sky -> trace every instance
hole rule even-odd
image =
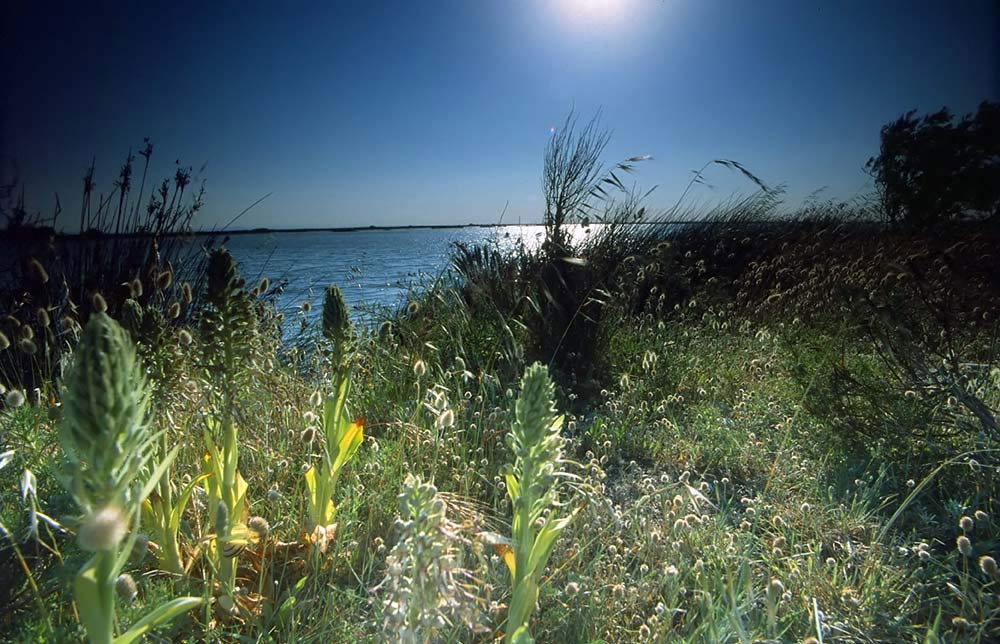
[[[930,1],[682,0],[448,0],[297,3],[289,2],[51,3],[12,0],[0,27],[6,83],[0,99],[0,154],[4,177],[22,180],[28,206],[48,212],[57,193],[66,212],[78,210],[83,174],[94,158],[98,191],[108,192],[127,153],[149,137],[155,145],[150,176],[170,177],[176,160],[199,171],[207,192],[200,227],[219,227],[267,193],[271,195],[238,220],[236,227],[318,227],[538,222],[544,211],[540,173],[546,141],[572,110],[584,122],[598,113],[613,136],[604,156],[608,164],[636,155],[653,155],[631,178],[642,189],[658,186],[647,204],[653,209],[674,205],[694,170],[715,158],[736,159],[770,185],[784,185],[790,207],[819,190],[822,198],[850,199],[873,188],[863,163],[878,150],[880,127],[908,110],[930,111],[946,106],[961,114],[1000,94],[1000,10],[995,0]],[[755,191],[755,186],[719,166],[685,200],[703,206]],[[73,230],[68,215],[59,227]]]

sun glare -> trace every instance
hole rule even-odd
[[[633,8],[633,0],[552,0],[553,7],[559,19],[569,26],[580,28],[612,27],[618,24]]]

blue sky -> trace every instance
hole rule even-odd
[[[862,165],[877,150],[879,127],[909,109],[972,111],[981,99],[998,99],[1000,23],[996,2],[868,2],[617,0],[470,0],[409,2],[253,3],[174,2],[155,8],[144,3],[83,3],[43,9],[18,1],[3,29],[9,78],[0,105],[0,149],[8,175],[15,162],[30,204],[48,210],[57,190],[67,212],[75,211],[84,170],[96,156],[98,188],[107,192],[126,153],[148,136],[155,142],[153,173],[171,175],[175,159],[203,170],[208,198],[200,223],[207,228],[225,221],[269,191],[274,194],[243,217],[239,226],[292,227],[496,222],[509,201],[504,222],[539,221],[543,208],[540,185],[541,156],[550,131],[573,109],[585,120],[601,109],[603,123],[614,132],[606,161],[642,154],[654,155],[633,178],[643,187],[659,186],[649,205],[671,205],[697,167],[717,157],[737,159],[769,183],[786,185],[791,204],[820,188],[830,198],[849,198],[871,187]],[[708,176],[715,190],[700,188],[688,197],[692,203],[712,203],[754,187],[719,167]]]

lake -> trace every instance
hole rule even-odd
[[[543,227],[541,225],[422,229],[380,229],[339,232],[325,231],[234,234],[224,243],[239,263],[242,275],[250,285],[265,276],[273,283],[286,281],[285,290],[279,301],[279,308],[288,311],[308,301],[314,305],[312,315],[318,315],[322,304],[323,290],[331,283],[339,285],[355,315],[366,305],[398,306],[404,304],[410,288],[433,280],[447,270],[451,251],[455,242],[468,244],[496,239],[502,248],[512,247],[522,241],[530,249],[542,243]]]

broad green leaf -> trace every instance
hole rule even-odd
[[[204,599],[197,597],[180,597],[163,604],[146,615],[137,622],[125,633],[113,640],[113,644],[131,644],[154,628],[202,604]]]
[[[105,615],[102,607],[101,596],[102,592],[101,585],[98,579],[98,561],[100,557],[107,556],[107,553],[99,553],[90,559],[77,574],[74,580],[74,592],[80,619],[92,640],[102,637],[102,633],[111,634],[110,615]]]
[[[350,423],[337,445],[337,455],[332,466],[332,472],[337,473],[343,466],[354,454],[362,443],[364,438],[363,433],[363,429],[365,418],[362,416]]]

